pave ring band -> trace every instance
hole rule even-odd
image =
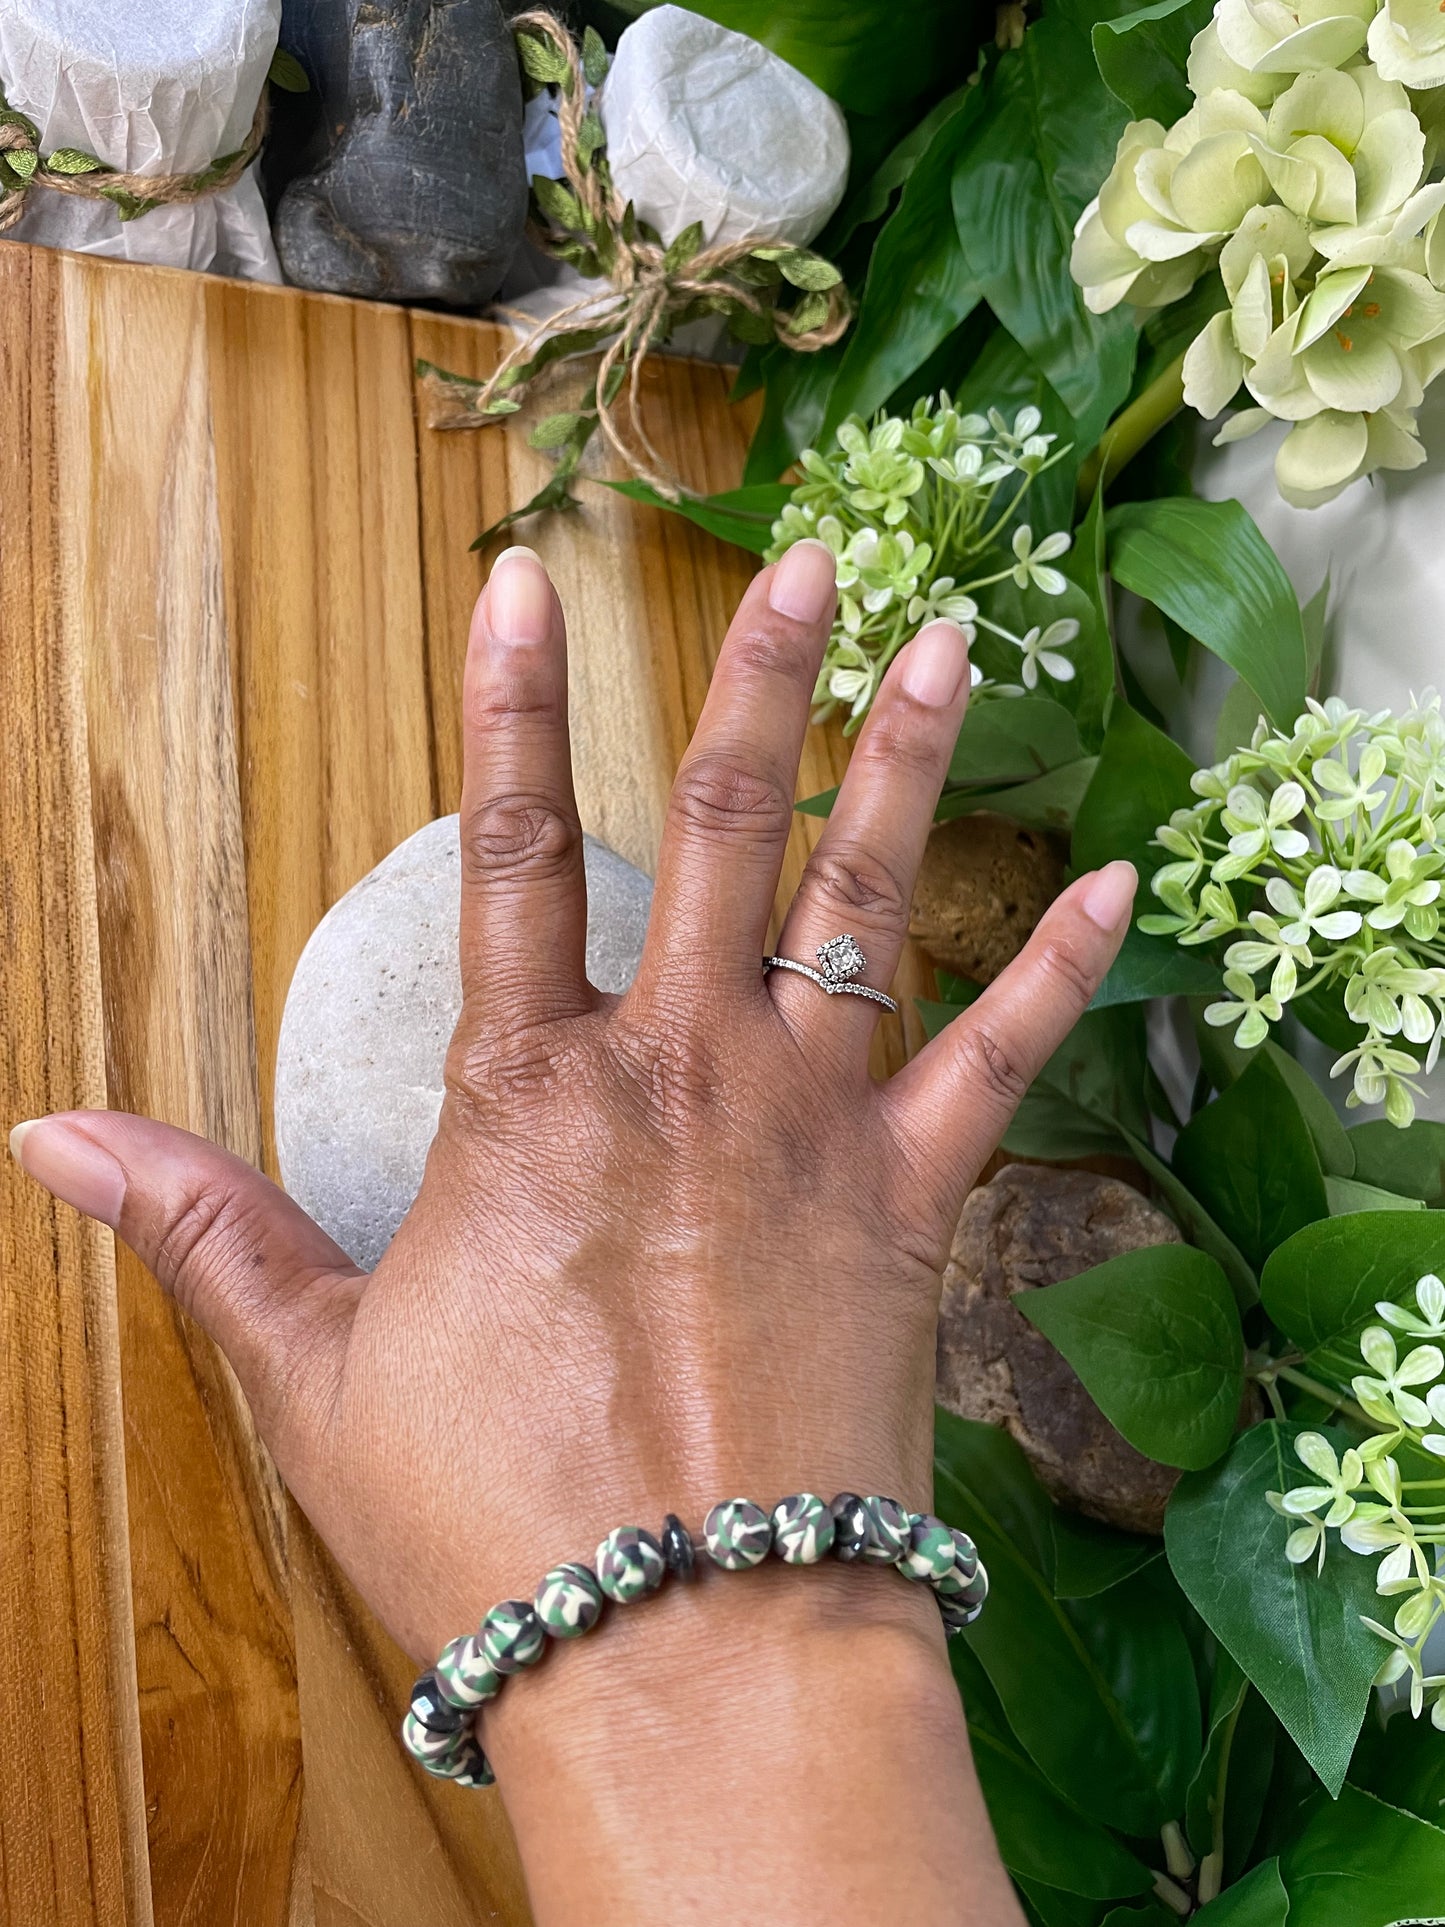
[[[899,1007],[896,1001],[885,993],[853,980],[866,968],[866,959],[855,937],[845,933],[830,939],[816,949],[818,969],[797,960],[774,955],[764,957],[762,965],[764,973],[777,969],[793,972],[807,978],[828,994],[849,994],[865,998],[896,1014]]]

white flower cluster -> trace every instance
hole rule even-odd
[[[1417,1719],[1430,1703],[1433,1725],[1445,1732],[1445,1675],[1426,1675],[1422,1661],[1426,1640],[1445,1613],[1445,1580],[1436,1574],[1439,1549],[1445,1542],[1445,1479],[1404,1479],[1396,1452],[1410,1446],[1441,1460],[1445,1454],[1445,1309],[1445,1281],[1429,1273],[1415,1287],[1416,1310],[1381,1302],[1375,1309],[1388,1326],[1372,1326],[1361,1336],[1360,1351],[1368,1370],[1351,1381],[1358,1412],[1379,1430],[1339,1456],[1322,1434],[1306,1431],[1296,1441],[1296,1454],[1316,1482],[1266,1496],[1273,1509],[1295,1522],[1286,1544],[1286,1556],[1294,1565],[1325,1561],[1328,1530],[1338,1530],[1342,1545],[1355,1554],[1380,1560],[1376,1582],[1378,1597],[1400,1600],[1390,1628],[1366,1617],[1364,1623],[1392,1646],[1375,1682],[1383,1686],[1409,1679],[1411,1711]],[[1401,1355],[1394,1332],[1421,1340]]]
[[[1414,422],[1424,389],[1445,365],[1445,182],[1433,180],[1440,153],[1440,96],[1412,92],[1445,84],[1445,12],[1427,0],[1218,0],[1213,18],[1192,43],[1188,73],[1196,104],[1171,129],[1147,119],[1125,129],[1112,171],[1077,225],[1071,266],[1091,310],[1105,312],[1124,300],[1149,309],[1178,300],[1216,260],[1228,305],[1208,322],[1184,357],[1185,399],[1207,419],[1218,415],[1243,386],[1255,404],[1228,418],[1216,442],[1239,440],[1276,418],[1293,424],[1276,455],[1277,485],[1291,503],[1313,507],[1375,469],[1411,469],[1425,460]]]
[[[832,449],[802,453],[803,479],[772,529],[771,563],[800,538],[822,539],[837,557],[838,614],[815,692],[815,721],[845,708],[854,727],[866,711],[891,660],[920,627],[939,616],[957,622],[972,643],[981,627],[1018,649],[1020,686],[1035,690],[1041,672],[1059,682],[1073,679],[1074,667],[1061,650],[1078,635],[1078,622],[1068,618],[1016,632],[980,614],[977,595],[1004,580],[1051,597],[1063,594],[1067,580],[1052,564],[1070,548],[1067,532],[1051,532],[1036,542],[1029,524],[1016,524],[1006,547],[1003,536],[1034,479],[1067,451],[1049,452],[1056,437],[1041,432],[1040,411],[1025,406],[1010,426],[999,412],[959,415],[945,393],[918,401],[908,419],[880,414],[870,426],[854,416],[839,426]],[[1014,685],[996,680],[987,684],[991,694],[1017,693]],[[976,689],[984,680],[976,664],[971,671]]]
[[[1361,1041],[1334,1064],[1333,1075],[1354,1074],[1347,1105],[1384,1104],[1386,1118],[1402,1128],[1414,1117],[1413,1074],[1434,1069],[1445,1033],[1445,961],[1440,902],[1445,869],[1445,728],[1439,695],[1431,693],[1398,717],[1352,710],[1338,697],[1310,703],[1287,736],[1258,723],[1250,745],[1191,778],[1199,804],[1175,812],[1154,840],[1170,857],[1150,885],[1166,912],[1140,918],[1140,930],[1195,945],[1226,939],[1224,983],[1229,996],[1206,1007],[1208,1024],[1231,1027],[1240,1048],[1258,1046],[1291,1000],[1317,989],[1342,989],[1345,1012],[1362,1031]]]

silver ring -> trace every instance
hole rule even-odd
[[[897,1002],[885,993],[853,980],[866,968],[867,961],[855,937],[843,932],[819,946],[815,953],[819,967],[815,968],[801,961],[774,955],[764,957],[762,966],[764,973],[777,969],[793,972],[809,979],[827,994],[848,994],[865,998],[896,1014],[899,1008]]]

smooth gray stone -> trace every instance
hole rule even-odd
[[[292,172],[273,217],[274,236],[286,280],[300,286],[367,297],[475,308],[494,296],[521,238],[527,210],[520,76],[510,31],[496,0],[285,0],[280,41],[307,69],[313,92],[277,103],[275,168]]]
[[[431,822],[397,847],[326,914],[307,943],[290,984],[280,1032],[275,1084],[274,1123],[280,1174],[287,1189],[361,1267],[374,1268],[416,1195],[442,1101],[444,1058],[462,1005],[457,948],[460,862],[457,815]],[[640,959],[653,888],[647,876],[597,841],[585,839],[588,900],[587,971],[597,988],[617,993],[630,985]]]

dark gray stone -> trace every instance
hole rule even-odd
[[[510,32],[498,0],[284,0],[281,42],[306,68],[313,92],[279,101],[268,179],[273,189],[286,178],[272,221],[285,278],[296,285],[367,297],[475,308],[492,299],[520,242],[527,208],[520,79]]]

